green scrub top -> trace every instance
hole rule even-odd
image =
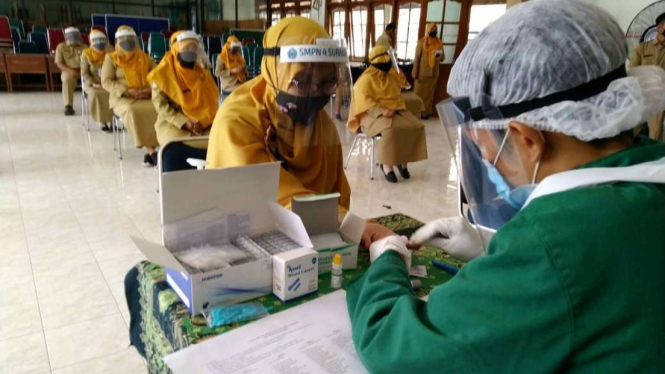
[[[665,184],[621,182],[565,191],[536,199],[496,233],[490,241],[487,255],[473,260],[448,282],[433,289],[427,303],[414,296],[404,263],[394,250],[385,253],[348,289],[347,296],[353,339],[358,355],[371,373],[546,373],[561,372],[584,373],[665,373]],[[630,148],[592,163],[584,167],[613,167],[633,165],[665,157],[665,145],[641,138]]]

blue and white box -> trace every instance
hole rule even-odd
[[[249,215],[248,235],[251,237],[276,230],[280,231],[305,249],[313,247],[302,222],[297,215],[277,204],[280,163],[267,163],[233,168],[181,171],[163,174],[160,185],[162,210],[162,226],[167,225],[215,208],[222,214],[231,216],[240,213]],[[269,294],[272,290],[273,273],[273,260],[271,256],[229,267],[195,274],[190,274],[163,243],[159,244],[133,237],[133,241],[149,261],[162,265],[166,268],[166,280],[186,305],[191,315],[209,310],[216,306],[234,304]]]
[[[308,248],[301,248],[303,249],[294,250],[273,256],[273,293],[280,299],[285,302],[300,297],[318,290],[318,252]]]

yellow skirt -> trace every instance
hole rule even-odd
[[[405,110],[396,112],[393,118],[388,118],[375,114],[377,110],[370,110],[361,120],[361,126],[364,133],[369,137],[373,137],[380,134],[382,139],[376,143],[378,150],[378,154],[376,157],[379,163],[389,165],[397,165],[420,161],[427,159],[427,150],[425,128],[421,121],[409,111]]]
[[[102,89],[97,89],[90,87],[85,90],[88,98],[87,98],[90,114],[94,121],[106,124],[110,124],[112,120],[112,113],[109,104],[109,93]]]
[[[423,115],[431,115],[435,114],[434,109],[434,96],[438,77],[428,77],[426,78],[421,78],[416,80],[414,86],[414,92],[423,100],[424,105]]]
[[[155,148],[159,146],[155,130],[155,125],[157,117],[157,113],[151,100],[139,100],[121,97],[114,102],[113,107],[113,112],[121,118],[123,123],[132,135],[136,148],[142,148],[144,147]]]

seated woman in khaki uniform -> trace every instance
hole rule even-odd
[[[246,73],[246,63],[242,53],[242,45],[236,36],[230,35],[217,58],[215,76],[220,77],[222,92],[223,96],[227,96],[243,83],[247,80]]]
[[[83,88],[88,97],[88,105],[90,114],[95,122],[101,123],[101,130],[105,132],[111,132],[110,124],[112,120],[112,113],[109,106],[109,93],[101,86],[101,69],[107,52],[112,52],[112,48],[109,45],[105,34],[98,30],[92,30],[89,37],[91,46],[83,51],[81,58],[81,75],[83,79]]]
[[[389,72],[393,69],[393,63],[386,47],[377,45],[370,51],[369,58],[371,64],[358,80],[355,85],[354,95],[347,127],[353,132],[358,132],[359,128],[370,138],[380,134],[382,139],[378,142],[379,151],[377,157],[385,177],[390,183],[397,183],[397,178],[393,169],[395,165],[404,179],[410,179],[410,174],[406,164],[427,159],[427,151],[425,129],[421,121],[408,110],[402,98],[399,84],[394,75]]]
[[[80,77],[80,70],[81,54],[86,47],[82,42],[82,38],[78,29],[74,27],[69,27],[65,29],[65,42],[58,45],[55,54],[55,63],[61,71],[62,91],[64,110],[64,115],[72,115],[76,113],[73,107],[73,96]]]
[[[173,139],[193,136],[208,135],[218,108],[219,93],[212,76],[202,61],[207,60],[200,37],[194,31],[180,31],[173,34],[170,41],[170,49],[155,69],[148,74],[148,80],[152,86],[152,101],[158,114],[155,128],[159,142],[162,146]],[[182,143],[179,147],[188,147],[192,157],[205,159],[207,150],[196,150]]]
[[[120,26],[115,34],[116,44],[115,51],[106,55],[102,70],[102,87],[110,93],[109,104],[115,114],[121,117],[123,123],[129,130],[133,137],[135,146],[139,148],[145,148],[144,164],[151,166],[156,165],[158,143],[154,125],[157,118],[157,114],[151,100],[151,89],[147,79],[148,72],[155,67],[154,60],[139,48],[136,34],[130,26]]]

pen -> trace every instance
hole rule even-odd
[[[452,265],[442,262],[436,260],[432,260],[432,265],[453,275],[457,274],[459,270],[458,268]]]

